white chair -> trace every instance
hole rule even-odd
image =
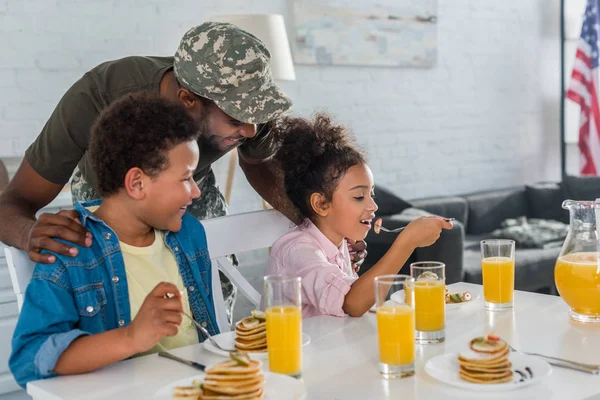
[[[238,289],[245,296],[256,306],[260,306],[261,296],[229,261],[226,257],[231,254],[270,247],[280,236],[294,229],[295,225],[279,212],[275,210],[263,210],[247,213],[220,217],[202,221],[207,236],[208,248],[212,264],[212,276],[213,296],[218,324],[221,332],[231,331],[231,327],[227,319],[218,270],[222,271]],[[22,307],[25,290],[31,278],[35,264],[29,258],[27,252],[11,247],[5,247],[6,258],[14,292],[17,298],[19,312]]]
[[[35,264],[30,260],[26,252],[13,247],[7,247],[4,248],[8,269],[10,275],[14,293],[16,294],[18,309],[20,313],[22,306],[26,287],[31,279]]]
[[[271,247],[278,238],[294,229],[295,225],[288,219],[276,210],[271,209],[214,218],[202,221],[207,236],[208,248],[212,263],[212,276],[213,296],[215,305],[220,304],[224,306],[216,308],[217,320],[221,333],[231,330],[226,315],[219,277],[219,269],[235,285],[242,294],[258,307],[261,301],[261,296],[229,261],[226,256],[237,253]]]

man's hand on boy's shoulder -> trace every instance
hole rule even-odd
[[[357,241],[347,238],[346,239],[348,243],[348,248],[350,255],[351,260],[354,271],[358,273],[359,270],[367,255],[367,243],[363,240],[359,240]]]
[[[77,247],[68,245],[60,242],[54,239],[60,239],[85,247],[91,246],[92,240],[92,235],[81,224],[79,220],[79,213],[74,210],[62,210],[55,214],[49,213],[42,213],[31,227],[28,233],[27,245],[25,249],[33,262],[39,263],[50,264],[56,262],[56,256],[49,254],[41,254],[41,250],[47,250],[55,253],[73,257],[77,255],[78,251]]]
[[[177,287],[171,283],[165,282],[161,282],[148,294],[131,324],[124,328],[132,346],[136,354],[147,351],[154,347],[160,339],[166,336],[175,336],[178,332],[178,328],[182,321],[183,307],[181,293]]]

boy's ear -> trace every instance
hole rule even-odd
[[[124,186],[129,196],[136,200],[142,200],[145,196],[145,183],[147,176],[139,167],[132,168],[126,173],[124,181]]]
[[[329,207],[330,205],[323,194],[314,192],[316,193],[311,193],[310,202],[311,207],[316,214],[322,217],[328,216],[329,211]]]

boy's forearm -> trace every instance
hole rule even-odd
[[[66,350],[60,356],[54,368],[55,373],[61,375],[88,373],[112,364],[130,357],[136,354],[135,346],[128,334],[128,328],[119,328],[93,335],[80,337],[72,342]]]
[[[344,312],[351,316],[361,316],[371,308],[375,301],[374,281],[375,277],[382,275],[397,274],[407,260],[415,249],[415,247],[406,235],[400,234],[399,236],[382,258],[372,267],[353,283],[350,290],[346,295],[343,306]]]

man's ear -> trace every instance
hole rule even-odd
[[[126,173],[124,181],[124,186],[129,196],[136,200],[141,200],[145,198],[146,194],[146,183],[149,178],[139,167],[132,168]]]
[[[330,204],[322,193],[311,193],[310,200],[310,204],[313,211],[319,216],[324,217],[329,214]]]
[[[202,104],[197,96],[186,88],[180,88],[177,93],[178,100],[188,109],[193,109],[196,105],[202,107]]]

